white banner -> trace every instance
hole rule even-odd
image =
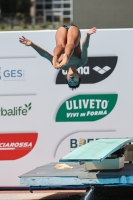
[[[0,135],[0,186],[14,186],[19,185],[19,176],[37,167],[51,162],[58,161],[60,158],[76,148],[80,137],[86,138],[86,143],[96,138],[119,137],[133,137],[133,94],[132,90],[133,86],[133,29],[111,29],[109,30],[97,30],[97,34],[91,35],[88,53],[88,60],[87,64],[79,69],[82,81],[80,87],[73,91],[68,87],[65,81],[65,71],[55,70],[49,61],[42,57],[31,47],[26,47],[19,42],[18,38],[23,35],[52,54],[55,46],[55,31],[45,30],[47,31],[1,32],[0,35],[0,114],[0,120],[1,124]],[[87,30],[81,30],[81,41],[83,41]]]

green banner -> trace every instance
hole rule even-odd
[[[78,95],[71,98],[65,101],[60,107],[56,115],[56,122],[78,122],[95,121],[103,118],[107,116],[113,109],[117,101],[118,95],[116,94],[86,94],[84,95]]]

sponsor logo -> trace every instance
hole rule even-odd
[[[30,104],[24,104],[23,108],[22,106],[10,108],[6,109],[7,108],[0,107],[0,116],[26,116],[28,113],[30,109],[31,111],[32,105],[32,103],[28,103]]]
[[[32,147],[32,142],[28,143],[29,142],[22,143],[24,142],[20,143],[19,142],[15,143],[0,143],[0,150],[5,149],[16,149],[29,148],[31,149]]]
[[[114,70],[116,66],[118,58],[117,56],[110,56],[106,57],[88,57],[88,59],[87,63],[83,66],[79,68],[78,67],[78,72],[82,75],[81,78],[81,84],[93,84],[101,81],[107,78]],[[56,80],[56,84],[67,84],[65,78],[65,74],[66,76],[67,72],[66,70],[60,70],[57,76]]]
[[[20,69],[7,69],[0,67],[0,80],[5,81],[24,81],[25,79],[25,74],[24,70]]]
[[[65,101],[60,107],[56,115],[56,122],[70,122],[95,121],[107,116],[113,109],[117,101],[118,95],[116,94],[88,94],[84,95],[78,95],[71,98]]]
[[[101,68],[97,66],[92,69],[100,74],[103,74],[110,70],[111,70],[111,68],[107,66],[106,66],[102,68]]]
[[[79,145],[79,139],[73,139],[75,138],[71,139],[70,140],[70,148],[73,149],[77,148]],[[89,139],[85,139],[85,144],[90,142],[94,140],[95,139],[90,138]]]
[[[15,160],[20,158],[28,154],[34,147],[36,143],[38,135],[38,133],[8,133],[4,134],[0,134],[0,160]]]

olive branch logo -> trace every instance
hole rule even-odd
[[[31,106],[32,103],[28,103],[30,104],[25,104],[25,106],[29,111],[32,107]]]

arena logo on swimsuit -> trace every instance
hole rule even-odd
[[[79,68],[78,67],[78,71],[81,75],[81,84],[93,84],[101,81],[105,79],[109,76],[111,75],[114,70],[116,66],[118,58],[117,56],[100,56],[98,57],[88,57],[88,59],[87,63],[83,66]],[[56,84],[67,84],[65,79],[64,77],[67,73],[68,72],[64,70],[60,70],[58,74],[56,80]]]
[[[11,68],[7,69],[0,67],[0,80],[7,81],[21,81],[19,80],[24,81],[25,79],[25,71],[22,69],[9,69]]]
[[[29,133],[8,133],[0,134],[0,160],[15,160],[20,158],[28,154],[34,147],[36,143],[38,137],[38,133],[33,132],[31,133],[27,132]]]
[[[117,94],[87,94],[83,95],[78,95],[71,98],[65,101],[60,107],[56,115],[56,122],[70,122],[95,121],[107,116],[113,109],[116,104],[118,96]]]

